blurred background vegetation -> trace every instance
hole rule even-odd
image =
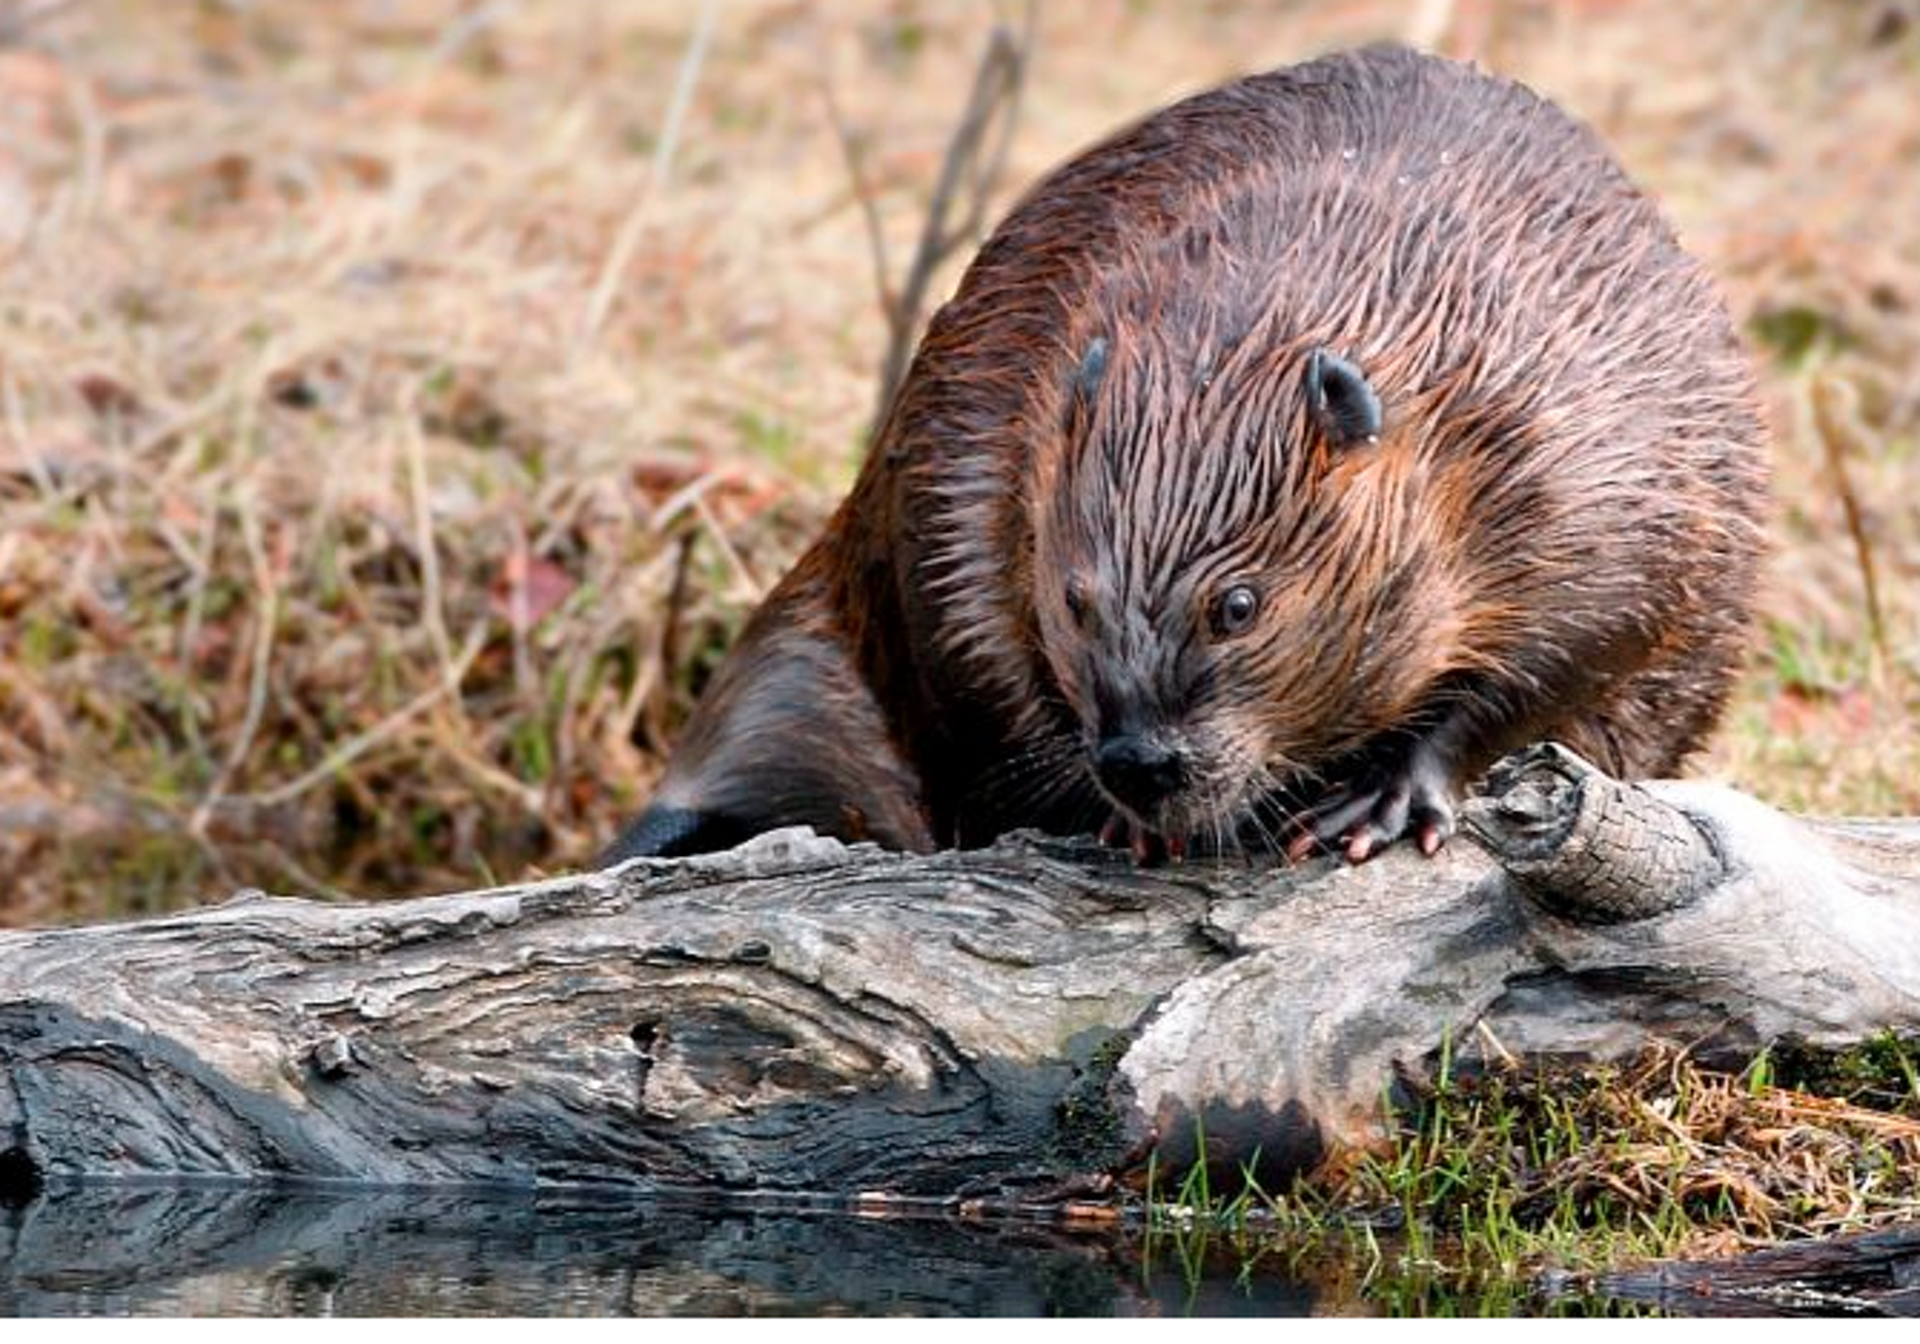
[[[852,480],[888,334],[871,235],[885,239],[891,289],[905,271],[989,32],[1020,13],[960,2],[506,3],[0,0],[0,924],[100,918],[193,903],[250,883],[289,893],[398,894],[481,884],[585,863],[647,792],[677,725],[739,622]],[[1788,808],[1920,814],[1920,4],[1630,0],[1195,4],[1078,0],[1041,9],[1017,122],[988,220],[1046,168],[1128,120],[1226,78],[1370,39],[1413,40],[1519,77],[1594,124],[1723,282],[1759,366],[1777,449],[1776,553],[1748,680],[1703,768]],[[951,291],[971,239],[931,275],[932,301]]]

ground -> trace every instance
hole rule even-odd
[[[583,864],[646,795],[674,731],[732,631],[831,506],[858,465],[885,334],[865,213],[834,118],[859,152],[897,285],[995,10],[989,5],[731,3],[701,48],[697,4],[25,2],[0,12],[0,924],[104,918],[212,899],[237,886],[379,895],[467,886]],[[1165,102],[1232,76],[1369,39],[1418,40],[1521,78],[1593,123],[1719,277],[1756,358],[1776,447],[1775,550],[1749,674],[1703,768],[1785,807],[1819,812],[1920,813],[1920,237],[1920,6],[1681,3],[1155,4],[1048,5],[996,208],[1077,147]],[[677,78],[695,77],[684,119],[670,127]]]

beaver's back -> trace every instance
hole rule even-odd
[[[698,708],[653,805],[615,853],[682,853],[792,822],[903,846],[982,841],[1013,825],[1072,832],[1100,822],[1115,800],[1086,757],[1107,736],[1060,675],[1035,594],[1057,603],[1068,578],[1036,546],[1036,516],[1092,474],[1083,455],[1106,452],[1108,548],[1126,559],[1107,587],[1135,621],[1192,617],[1128,586],[1156,567],[1204,570],[1253,524],[1339,543],[1353,563],[1317,563],[1268,594],[1267,711],[1287,721],[1288,763],[1318,778],[1360,780],[1317,814],[1337,836],[1362,783],[1403,823],[1409,782],[1423,800],[1422,845],[1438,838],[1446,797],[1492,753],[1536,736],[1558,736],[1620,773],[1664,772],[1703,738],[1739,664],[1760,546],[1766,475],[1747,370],[1713,286],[1589,130],[1522,87],[1437,58],[1377,47],[1246,79],[1170,107],[1071,161],[1031,190],[996,231],[929,327],[853,491],[820,541],[772,593]],[[1319,351],[1337,355],[1385,412],[1379,444],[1341,455],[1283,440]],[[1104,447],[1074,417],[1092,385],[1104,401]],[[1428,757],[1386,768],[1376,747],[1418,739]]]

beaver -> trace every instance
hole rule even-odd
[[[1014,206],[930,324],[848,499],[752,618],[695,710],[653,800],[604,860],[715,849],[785,824],[908,850],[980,845],[1015,827],[1128,841],[1143,860],[1188,852],[1338,850],[1355,863],[1404,836],[1431,854],[1447,839],[1460,792],[1501,753],[1556,738],[1620,777],[1667,774],[1704,740],[1738,673],[1762,554],[1768,475],[1750,370],[1715,287],[1589,129],[1517,83],[1404,48],[1376,46],[1245,78],[1164,109],[1060,167]]]

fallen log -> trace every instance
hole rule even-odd
[[[1224,862],[1143,869],[1090,843],[1015,837],[985,851],[910,857],[783,831],[725,853],[480,892],[378,904],[329,904],[245,894],[212,909],[136,923],[0,935],[0,1188],[74,1178],[209,1178],[377,1183],[616,1184],[648,1191],[885,1193],[946,1198],[1070,1190],[1193,1160],[1202,1128],[1207,1160],[1279,1182],[1344,1146],[1380,1140],[1389,1092],[1432,1075],[1441,1053],[1546,1062],[1622,1058],[1663,1037],[1709,1057],[1752,1053],[1776,1038],[1837,1047],[1886,1029],[1920,1029],[1920,822],[1795,821],[1735,791],[1696,782],[1622,786],[1551,746],[1502,764],[1466,811],[1467,830],[1431,861],[1402,846],[1361,867]]]
[[[1670,1262],[1598,1275],[1590,1281],[1560,1285],[1578,1294],[1655,1307],[1669,1314],[1731,1316],[1833,1315],[1910,1317],[1920,1315],[1920,1229],[1905,1227],[1766,1248],[1733,1258]]]

